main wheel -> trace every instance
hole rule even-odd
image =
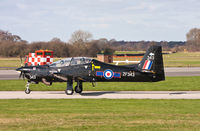
[[[72,90],[66,89],[65,92],[67,95],[72,95],[74,92],[73,88]]]
[[[26,89],[25,92],[26,94],[30,94],[31,90],[30,89]]]
[[[81,93],[83,90],[82,86],[77,87],[79,86],[75,86],[75,92],[77,93]]]

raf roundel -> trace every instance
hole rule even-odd
[[[104,71],[104,78],[107,79],[112,79],[114,75],[113,71],[109,69],[108,69]]]

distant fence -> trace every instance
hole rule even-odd
[[[141,61],[132,61],[126,60],[124,61],[112,61],[117,64],[116,65],[120,64],[118,63],[127,63],[125,64],[134,63],[139,63]]]
[[[116,63],[117,66],[119,63],[127,63],[125,64],[134,63],[139,63],[143,57],[144,54],[117,54],[119,55],[114,55],[113,58],[113,62]]]

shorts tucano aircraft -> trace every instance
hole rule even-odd
[[[139,64],[126,65],[120,66],[109,64],[85,57],[80,57],[68,58],[57,61],[49,65],[37,66],[26,66],[16,69],[16,71],[21,71],[20,77],[27,78],[27,83],[25,93],[28,94],[32,91],[29,88],[30,83],[37,83],[42,82],[47,85],[52,85],[53,82],[67,82],[67,87],[65,93],[68,95],[72,95],[74,92],[73,86],[73,82],[77,82],[77,85],[75,87],[75,93],[81,93],[83,89],[82,82],[93,82],[91,83],[98,82],[155,82],[165,80],[164,68],[163,65],[162,50],[161,46],[151,46],[147,51]]]

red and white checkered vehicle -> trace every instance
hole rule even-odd
[[[30,53],[28,54],[30,55],[26,56],[24,64],[26,65],[24,66],[34,66],[41,65],[52,64],[53,62],[53,51],[47,50],[39,50],[35,51],[35,53]]]

